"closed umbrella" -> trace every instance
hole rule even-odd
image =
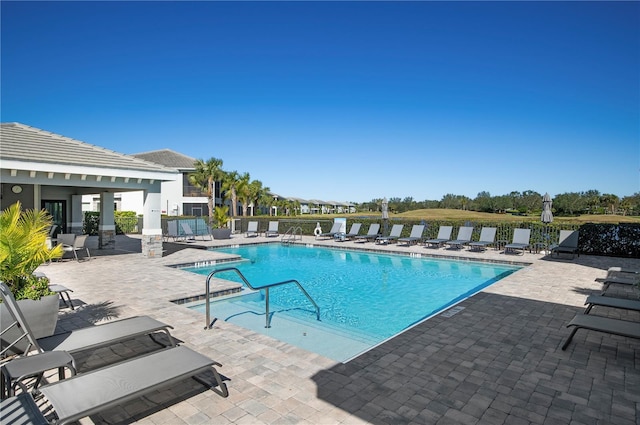
[[[544,223],[551,223],[553,220],[553,215],[551,210],[552,206],[552,201],[550,196],[547,192],[543,197],[543,208],[541,216],[541,221]]]
[[[384,225],[384,230],[385,234],[387,234],[388,224],[388,220],[389,216],[388,211],[388,202],[386,197],[385,197],[382,202],[382,217]]]

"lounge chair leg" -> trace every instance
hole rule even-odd
[[[223,366],[219,363],[215,362],[213,367],[211,369],[214,375],[215,380],[218,385],[214,386],[202,379],[197,376],[197,375],[192,378],[204,386],[208,387],[219,395],[226,398],[229,394],[228,389],[225,383],[224,383],[215,366]]]
[[[574,327],[567,339],[563,345],[561,349],[564,351],[567,348],[578,329],[577,327]]]

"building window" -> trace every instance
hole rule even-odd
[[[194,216],[199,217],[204,216],[208,216],[208,203],[183,203],[183,215],[188,216]]]
[[[183,197],[201,197],[206,196],[206,193],[197,187],[193,185],[189,182],[189,173],[183,173]]]

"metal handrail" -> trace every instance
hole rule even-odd
[[[283,235],[280,242],[284,243],[297,240],[296,239],[296,235],[299,234],[299,239],[302,240],[302,228],[299,226],[291,226]],[[298,232],[300,233],[295,233]]]
[[[256,288],[252,286],[241,272],[236,267],[228,267],[212,271],[208,276],[207,275],[205,293],[206,305],[206,319],[205,330],[211,329],[212,322],[210,320],[210,304],[209,300],[210,294],[210,281],[213,276],[218,273],[230,271],[234,271],[240,277],[247,287],[253,290],[260,290],[264,289],[266,293],[265,301],[266,311],[265,328],[271,328],[270,322],[271,320],[269,312],[269,288],[283,285],[291,283],[295,283],[301,291],[314,306],[315,307],[317,320],[320,321],[320,308],[298,281],[293,279],[275,283]]]

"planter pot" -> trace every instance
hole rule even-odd
[[[58,319],[59,305],[59,299],[57,294],[44,297],[37,301],[33,300],[24,300],[16,301],[25,319],[35,338],[40,338],[52,335],[54,334]],[[9,327],[14,321],[3,302],[0,306],[0,327],[2,330],[2,346],[4,347],[7,341],[14,341],[20,333],[17,329],[13,328],[5,334],[5,328]],[[16,346],[16,350],[15,354],[19,354],[26,349],[27,343],[26,339],[22,339]]]
[[[213,229],[212,228],[211,233],[214,239],[230,239],[231,237],[231,229],[225,228],[216,228],[218,229]]]

